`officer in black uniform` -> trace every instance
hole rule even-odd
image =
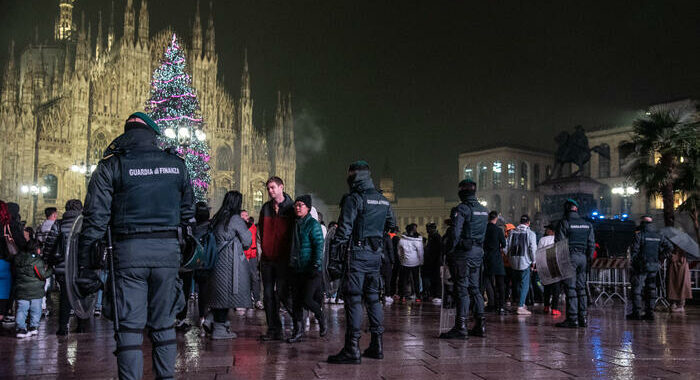
[[[384,233],[395,226],[395,222],[390,204],[382,194],[375,188],[370,175],[369,164],[364,161],[357,161],[350,165],[347,180],[351,191],[343,197],[337,229],[331,243],[331,252],[337,252],[342,247],[349,246],[346,266],[342,282],[342,290],[344,295],[346,318],[345,346],[339,353],[328,357],[328,362],[336,364],[357,364],[361,362],[359,347],[362,319],[362,299],[365,299],[371,334],[371,342],[369,348],[363,352],[363,356],[378,359],[383,359],[382,335],[383,331],[383,312],[380,296],[382,278],[380,271],[384,241],[383,237]]]
[[[454,285],[454,290],[456,302],[456,315],[454,327],[447,332],[441,334],[439,338],[444,339],[468,339],[468,335],[485,336],[484,302],[480,289],[480,272],[484,256],[483,243],[488,221],[488,209],[479,203],[476,197],[476,183],[469,178],[460,182],[458,194],[461,201],[459,205],[451,210],[452,235],[449,241],[452,245],[447,248],[447,260]],[[474,298],[475,325],[468,332],[466,327],[470,304],[470,296]]]
[[[588,262],[592,258],[595,247],[595,240],[593,226],[578,214],[578,204],[575,200],[567,199],[564,206],[565,217],[558,223],[556,230],[555,241],[568,240],[570,260],[575,270],[575,275],[563,281],[566,288],[566,320],[555,325],[558,327],[574,328],[587,326],[587,312],[586,277]]]
[[[631,250],[632,277],[631,281],[633,293],[633,304],[632,313],[626,316],[629,320],[638,320],[642,319],[652,321],[654,320],[654,309],[656,298],[656,284],[658,273],[660,266],[660,257],[665,257],[669,255],[673,248],[671,243],[667,238],[660,234],[654,225],[650,216],[643,216],[640,223],[639,232],[635,234]],[[641,312],[643,300],[642,294],[644,288],[646,288],[646,294],[645,313],[642,317]]]
[[[175,315],[185,305],[178,273],[181,253],[177,229],[193,218],[193,193],[184,160],[173,153],[161,150],[157,145],[158,125],[146,114],[138,112],[127,118],[124,132],[109,145],[90,180],[85,202],[83,225],[79,242],[80,279],[94,279],[95,274],[92,270],[91,248],[96,241],[103,238],[109,225],[112,231],[115,267],[116,294],[112,295],[108,286],[107,297],[115,297],[120,325],[116,335],[118,369],[120,379],[140,379],[143,374],[142,332],[148,327],[152,344],[153,371],[158,379],[173,378],[176,355]],[[95,290],[93,286],[82,285],[84,294]],[[112,310],[105,310],[105,316],[113,317]],[[111,306],[112,302],[105,302],[105,306]]]

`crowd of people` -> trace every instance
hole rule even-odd
[[[534,233],[529,215],[522,215],[516,225],[505,222],[497,210],[488,210],[476,200],[476,183],[465,179],[459,185],[460,202],[445,222],[447,231],[441,236],[435,223],[426,224],[424,237],[413,222],[399,231],[390,204],[372,182],[368,162],[355,161],[348,169],[349,193],[342,198],[339,219],[326,225],[309,194],[291,198],[284,190],[284,180],[273,175],[266,184],[269,200],[263,204],[257,221],[242,207],[243,193],[228,191],[212,217],[208,203],[194,201],[183,161],[175,155],[158,149],[154,141],[160,128],[142,112],[130,115],[123,134],[111,144],[90,182],[84,206],[77,198],[67,202],[61,216],[56,208],[45,209],[46,219],[34,230],[21,219],[19,205],[0,201],[0,224],[4,230],[0,246],[0,322],[14,322],[17,339],[36,335],[42,317],[51,309],[58,312],[57,336],[69,335],[72,310],[69,301],[65,259],[66,239],[77,217],[84,216],[78,247],[79,283],[85,295],[96,293],[95,315],[114,319],[120,377],[139,378],[143,368],[141,349],[144,329],[148,329],[153,345],[154,371],[162,378],[172,377],[177,329],[186,331],[196,319],[202,335],[217,339],[235,339],[228,316],[232,309],[264,309],[267,330],[260,338],[264,341],[302,342],[306,336],[307,318],[317,322],[320,336],[327,335],[326,303],[344,304],[346,323],[345,345],[339,353],[328,358],[329,363],[360,363],[360,357],[383,359],[383,307],[388,304],[427,303],[456,308],[455,327],[439,336],[444,339],[467,339],[469,335],[485,337],[485,313],[531,315],[534,304],[543,303],[545,313],[557,316],[564,311],[560,304],[562,289],[566,295],[565,320],[556,326],[571,328],[587,326],[586,274],[595,249],[594,226],[579,214],[576,200],[566,200],[564,217],[557,225],[546,225],[543,234]],[[652,319],[660,257],[672,257],[670,267],[682,274],[688,271],[684,257],[654,227],[650,217],[643,217],[631,248],[633,309],[628,319]],[[536,270],[537,255],[560,240],[567,240],[574,275],[562,282],[543,286]],[[179,232],[182,225],[191,226],[193,237],[201,241],[211,235],[216,243],[216,260],[212,268],[193,270],[181,269]],[[99,271],[91,257],[95,245],[107,235],[114,240],[112,281],[118,285],[113,291],[106,287],[108,270]],[[689,280],[669,285],[669,295],[677,301],[673,311],[682,311],[684,299],[690,298]],[[372,342],[362,354],[359,349],[363,304],[367,311]],[[86,332],[88,322],[77,317],[74,333]],[[143,160],[169,170],[142,171]],[[59,289],[57,305],[46,299],[49,289]],[[291,320],[290,335],[285,332],[285,313]],[[466,327],[470,312],[475,315],[472,329]],[[159,200],[151,199],[147,188],[157,192]]]

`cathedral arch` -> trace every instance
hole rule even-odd
[[[225,144],[218,147],[216,151],[216,170],[231,171],[233,170],[234,160],[232,149],[227,145]]]

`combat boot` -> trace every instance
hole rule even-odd
[[[301,342],[303,337],[304,329],[304,323],[303,321],[301,322],[295,322],[294,325],[292,336],[286,340],[289,343],[294,343]]]
[[[237,334],[235,332],[231,332],[227,327],[225,323],[214,322],[213,324],[212,339],[217,340],[232,339],[237,338]]]
[[[578,319],[578,327],[582,327],[583,328],[587,327],[587,317],[585,316],[580,316]]]
[[[461,339],[465,340],[468,339],[468,332],[466,326],[466,318],[462,317],[456,318],[454,327],[452,329],[445,333],[440,334],[439,339]]]
[[[328,357],[327,361],[331,364],[361,364],[361,359],[359,347],[359,342],[360,338],[352,336],[346,336],[346,340],[345,347],[336,355],[332,355]]]
[[[470,330],[469,331],[468,335],[472,336],[485,337],[485,317],[477,317],[474,325],[472,329]]]
[[[383,359],[383,342],[382,335],[373,333],[371,336],[371,342],[368,348],[363,352],[362,356],[377,359]]]
[[[577,320],[569,319],[567,318],[565,321],[555,324],[556,327],[565,328],[575,328],[579,327],[578,321]]]

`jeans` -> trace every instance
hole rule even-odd
[[[38,328],[40,320],[42,313],[42,297],[37,299],[27,300],[17,300],[16,326],[18,330],[26,330],[27,328],[26,321],[28,312],[30,317],[30,328]]]
[[[523,270],[513,270],[513,282],[515,290],[514,289],[513,298],[518,300],[518,306],[523,308],[529,290],[530,284],[530,268]]]

